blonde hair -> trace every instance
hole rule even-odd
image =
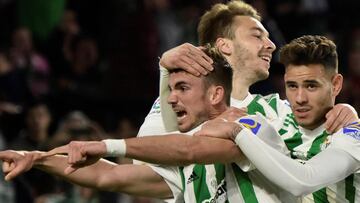
[[[252,17],[260,21],[261,21],[261,18],[257,11],[250,5],[242,1],[238,0],[233,0],[225,4],[220,3],[216,4],[201,17],[198,27],[198,31],[199,41],[200,45],[204,45],[210,43],[213,47],[217,38],[222,37],[232,39],[234,38],[234,32],[233,23],[234,17],[239,16],[247,16]]]

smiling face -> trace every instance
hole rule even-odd
[[[286,69],[284,77],[286,89],[286,95],[291,107],[296,120],[300,126],[311,130],[321,125],[325,120],[325,115],[334,105],[336,97],[341,88],[342,79],[340,74],[333,75],[326,72],[324,66],[320,64],[298,65],[294,65],[290,64]]]
[[[272,54],[276,47],[273,42],[269,38],[269,34],[263,26],[257,19],[247,16],[236,16],[233,21],[233,25],[235,37],[231,40],[233,49],[232,53],[229,57],[231,64],[235,64],[234,67],[235,71],[242,73],[247,79],[251,83],[266,79],[269,75],[270,62],[272,57]]]
[[[168,98],[168,102],[172,107],[175,113],[176,113],[178,125],[180,132],[185,132],[190,130],[202,123],[210,118],[210,112],[211,104],[209,99],[208,92],[205,87],[203,77],[196,77],[190,74],[183,71],[178,71],[170,74],[169,81],[170,94]]]

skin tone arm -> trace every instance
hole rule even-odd
[[[44,152],[35,151],[31,152],[27,152],[11,151],[9,150],[0,152],[0,158],[3,162],[3,170],[6,175],[4,179],[10,180],[22,173],[27,171],[33,167],[60,177],[70,182],[84,186],[109,191],[113,191],[127,193],[127,194],[161,198],[168,198],[172,196],[172,192],[161,176],[155,173],[150,167],[143,165],[120,165],[101,159],[94,164],[80,169],[70,174],[64,172],[65,168],[68,167],[67,158],[66,156],[58,155],[48,157],[44,156]]]
[[[150,136],[139,138],[126,139],[126,157],[136,159],[147,162],[168,165],[186,165],[194,163],[204,164],[219,163],[225,163],[241,161],[245,158],[242,153],[235,143],[230,140],[208,137],[200,137],[172,134],[173,135],[159,136]],[[48,155],[59,154],[68,154],[68,161],[69,167],[66,169],[66,173],[71,173],[79,168],[81,168],[92,164],[101,157],[106,156],[106,146],[104,142],[98,141],[87,142],[85,141],[73,141],[68,144],[54,149],[47,153]]]

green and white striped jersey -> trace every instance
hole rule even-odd
[[[313,130],[308,130],[303,128],[297,124],[292,114],[288,114],[282,127],[279,132],[291,152],[291,157],[301,162],[306,161],[314,156],[326,148],[331,142],[331,136],[325,131],[325,127],[323,125]],[[353,174],[348,177],[344,180],[337,183],[329,186],[311,194],[304,197],[303,202],[313,202],[317,203],[336,202],[343,203],[347,202],[351,203],[354,202],[359,202],[360,200],[355,201],[355,194],[358,193],[357,196],[360,196],[360,178],[359,174]]]
[[[282,196],[286,197],[285,192],[266,180],[257,170],[251,171],[247,173],[242,171],[239,166],[243,168],[249,167],[249,163],[245,161],[245,163],[241,162],[236,164],[235,163],[226,165],[220,164],[202,165],[194,164],[176,169],[172,168],[168,172],[160,167],[152,166],[154,170],[162,176],[169,185],[177,202],[222,202],[272,202],[280,202],[287,198],[281,198]],[[249,95],[242,101],[231,99],[231,105],[239,108],[243,107],[247,107],[249,114],[260,113],[269,119],[273,120],[284,114],[285,115],[291,111],[289,107],[284,101],[280,100],[277,94],[270,95],[266,97],[259,95]],[[181,175],[175,175],[178,171]],[[175,180],[180,178],[181,181]]]

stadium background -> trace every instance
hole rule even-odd
[[[62,144],[74,139],[92,139],[96,140],[108,137],[121,138],[136,136],[138,129],[158,94],[158,58],[165,51],[184,42],[197,44],[196,27],[200,16],[215,3],[227,1],[211,0],[109,0],[105,1],[87,0],[51,0],[0,0],[0,144],[2,149],[12,148],[19,149],[45,149]],[[261,13],[264,25],[278,48],[292,39],[305,34],[314,34],[325,35],[335,41],[338,47],[340,72],[345,76],[345,85],[337,101],[348,103],[360,111],[360,12],[360,2],[353,0],[248,0]],[[57,179],[32,170],[31,172],[13,182],[0,184],[0,202],[34,202],[44,200],[55,202],[66,201],[71,202],[154,202],[155,200],[128,197],[120,194],[106,193],[71,186]],[[278,91],[284,99],[282,78],[283,68],[277,61],[277,52],[275,52],[271,66],[269,79],[253,86],[250,92],[264,94]],[[37,136],[33,128],[45,129],[47,135]],[[113,160],[123,163],[130,160]],[[28,121],[37,118],[42,121]]]

